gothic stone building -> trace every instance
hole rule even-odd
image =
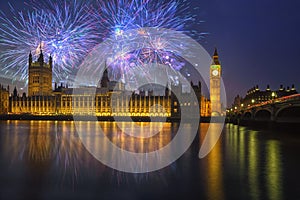
[[[113,82],[109,81],[107,70],[104,73],[101,82],[101,87],[88,87],[76,88],[76,93],[73,92],[73,89],[63,85],[57,86],[55,83],[55,88],[52,90],[52,59],[50,55],[49,62],[45,63],[42,49],[37,62],[33,62],[31,52],[29,56],[29,66],[28,95],[25,94],[19,95],[16,87],[12,94],[8,98],[8,90],[2,89],[0,95],[5,95],[1,101],[1,108],[0,112],[4,113],[17,114],[46,115],[69,115],[76,114],[81,115],[112,116],[125,116],[148,117],[180,117],[180,109],[184,106],[194,110],[193,106],[198,104],[202,116],[210,116],[211,110],[210,101],[201,95],[201,84],[195,85],[191,84],[191,87],[195,92],[199,102],[183,102],[179,105],[178,100],[168,88],[165,89],[164,95],[154,95],[152,91],[141,91],[132,94],[125,90],[121,83]],[[179,94],[188,97],[189,93],[182,93],[182,86],[180,84],[176,86],[171,86],[173,90],[180,90]],[[110,87],[115,85],[119,83],[119,87]],[[119,90],[112,90],[112,88],[119,88]]]
[[[4,88],[1,84],[0,86],[0,114],[4,114],[8,113],[9,109],[9,86],[6,88],[8,89]]]

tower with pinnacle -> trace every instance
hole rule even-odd
[[[44,60],[44,57],[42,49],[40,47],[40,54],[38,60],[35,62],[33,62],[33,57],[31,53],[31,51],[29,55],[29,64],[28,73],[29,77],[28,82],[28,96],[48,96],[52,94],[52,73],[53,61],[51,55],[47,64]]]
[[[219,61],[219,58],[218,53],[216,48],[213,56],[213,60],[212,63],[210,67],[210,90],[211,106],[212,116],[221,116],[222,112],[221,107],[221,80],[222,70],[221,65]]]

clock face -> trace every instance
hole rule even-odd
[[[212,73],[213,76],[217,76],[219,74],[218,70],[213,70]]]

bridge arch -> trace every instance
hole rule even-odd
[[[272,112],[268,109],[261,109],[257,110],[254,114],[255,121],[256,120],[271,120]]]
[[[290,122],[295,121],[300,122],[300,105],[290,105],[281,108],[276,112],[275,116],[278,121],[288,121]]]
[[[246,112],[242,115],[243,120],[244,119],[251,119],[252,117],[252,113],[250,111],[248,111]]]

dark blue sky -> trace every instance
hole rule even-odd
[[[218,47],[223,70],[223,77],[227,91],[229,103],[231,103],[234,96],[238,94],[245,95],[246,91],[251,87],[258,84],[264,90],[269,83],[272,89],[277,89],[281,83],[287,86],[294,83],[299,91],[300,89],[300,68],[298,62],[300,43],[300,14],[299,10],[300,6],[300,1],[294,0],[286,0],[288,1],[277,0],[191,0],[192,7],[196,6],[201,8],[196,11],[200,19],[205,21],[199,29],[209,33],[201,44],[206,48],[208,52],[213,53],[214,46]],[[24,5],[24,1],[18,0],[9,0],[13,5],[20,8]],[[8,9],[8,0],[0,0],[0,6],[1,10]]]
[[[207,22],[202,25],[210,34],[203,45],[211,53],[215,45],[219,48],[220,56],[223,68],[223,76],[230,102],[235,94],[240,94],[244,95],[248,89],[257,84],[264,90],[269,83],[272,89],[277,89],[281,83],[287,85],[296,84],[296,88],[300,90],[300,67],[298,63],[300,42],[299,32],[300,30],[300,14],[299,10],[300,6],[300,1],[294,0],[283,1],[281,0],[253,0],[249,1],[241,0],[218,0],[200,1],[194,0],[194,3],[199,5],[202,12],[200,16]]]

